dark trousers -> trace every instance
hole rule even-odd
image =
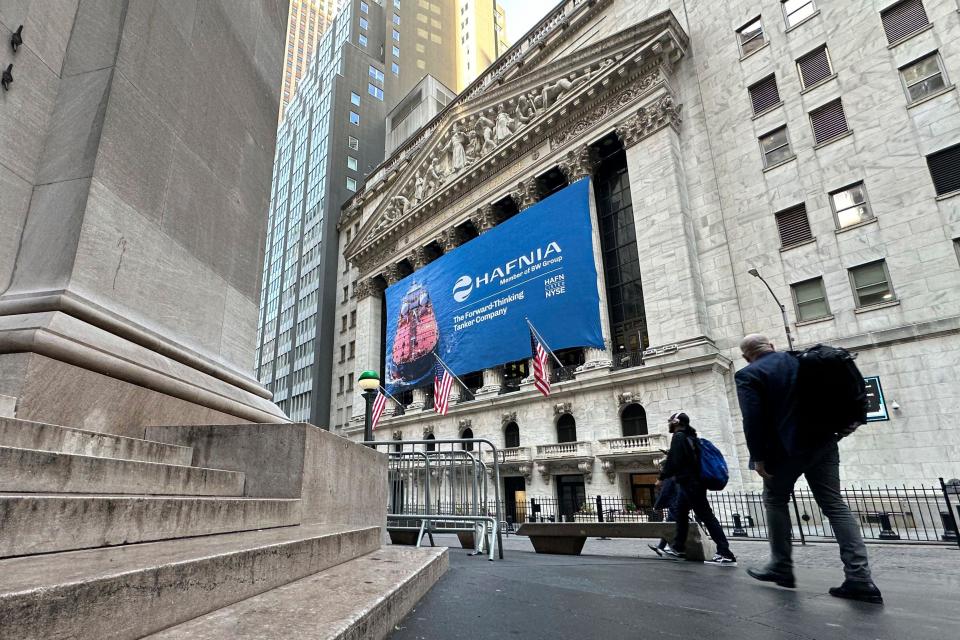
[[[674,549],[680,552],[684,551],[689,528],[689,513],[692,509],[697,521],[703,523],[717,547],[718,554],[729,557],[733,557],[725,534],[710,506],[707,499],[706,489],[702,485],[681,484],[682,490],[675,505],[676,517],[676,534],[673,545]]]

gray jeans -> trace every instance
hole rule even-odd
[[[846,578],[852,581],[870,582],[871,578],[866,549],[862,537],[859,525],[841,496],[839,476],[839,453],[837,444],[833,442],[812,453],[782,462],[769,470],[774,478],[764,480],[763,498],[766,510],[771,559],[767,569],[779,573],[791,573],[793,568],[791,534],[792,528],[789,509],[790,494],[799,476],[804,475],[818,505],[829,521],[839,545]]]

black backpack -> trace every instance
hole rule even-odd
[[[854,361],[856,356],[844,349],[818,344],[803,351],[791,352],[799,361],[797,398],[801,429],[807,444],[815,445],[836,437],[837,433],[854,425],[866,424],[867,418],[867,392],[864,379]]]

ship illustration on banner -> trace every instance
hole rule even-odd
[[[439,343],[439,331],[435,311],[426,287],[420,282],[413,280],[403,297],[398,315],[391,354],[393,370],[389,372],[389,380],[395,384],[403,384],[421,379],[432,369],[435,363],[434,353]]]

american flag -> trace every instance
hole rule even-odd
[[[448,369],[438,360],[435,366],[434,393],[434,408],[435,412],[441,415],[446,415],[449,407],[449,398],[454,378]]]
[[[371,420],[372,430],[376,430],[379,421],[385,411],[387,400],[385,393],[381,390],[378,394],[373,404]]]
[[[534,383],[537,389],[545,396],[550,396],[550,385],[548,367],[548,352],[542,343],[531,329],[531,343],[533,358],[533,367]]]

